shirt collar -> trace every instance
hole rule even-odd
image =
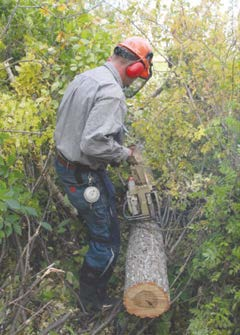
[[[108,61],[109,62],[107,62],[103,65],[108,68],[113,75],[115,79],[123,89],[123,84],[119,73],[112,63]]]

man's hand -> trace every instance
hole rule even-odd
[[[127,160],[129,163],[134,165],[137,164],[143,163],[143,160],[141,151],[139,147],[140,146],[134,145],[130,146],[129,148],[131,151],[131,153]]]

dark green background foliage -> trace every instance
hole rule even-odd
[[[167,5],[158,0],[141,2],[128,1],[122,9],[106,1],[0,0],[0,225],[0,334],[40,334],[57,320],[67,317],[58,327],[53,327],[47,334],[90,334],[106,321],[108,316],[100,315],[89,321],[77,306],[78,272],[87,248],[87,235],[83,225],[76,217],[58,182],[53,168],[54,156],[53,134],[58,106],[67,84],[77,73],[104,63],[111,53],[114,45],[125,37],[139,35],[148,38],[154,49],[154,77],[134,99],[128,100],[129,112],[126,122],[129,127],[131,137],[127,142],[141,141],[145,148],[145,159],[154,172],[160,194],[164,220],[163,233],[166,249],[172,305],[169,312],[154,320],[140,319],[128,314],[123,307],[97,334],[164,335],[240,335],[240,293],[239,282],[240,260],[240,95],[239,17],[233,1],[227,8],[221,6],[218,0],[208,0],[194,6],[185,1],[175,1]],[[111,294],[123,296],[125,255],[130,227],[121,217],[121,207],[125,191],[114,168],[110,172],[117,188],[119,215],[122,222],[122,246],[120,258],[110,285]],[[119,168],[123,178],[128,179],[128,165]]]

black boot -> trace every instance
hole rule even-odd
[[[107,283],[112,273],[112,269],[110,269],[103,274],[99,271],[90,267],[85,261],[80,271],[80,299],[82,304],[84,308],[87,312],[103,310],[109,309],[113,307],[117,303],[118,299],[107,297]]]
[[[81,303],[81,307],[87,312],[92,312],[101,310],[102,304],[101,304],[97,293],[96,286],[93,286],[89,285],[82,281],[80,281],[80,292],[79,296]]]
[[[109,296],[107,293],[106,289],[102,288],[97,288],[97,292],[99,303],[100,301],[102,311],[111,309],[112,308],[119,302],[119,299],[114,297]]]
[[[104,310],[112,308],[116,305],[119,300],[118,298],[112,297],[107,294],[107,289],[108,283],[112,275],[113,271],[113,266],[111,265],[107,271],[105,273],[101,274],[97,285],[97,294]]]
[[[97,287],[98,279],[101,273],[95,269],[91,268],[85,261],[80,271],[80,278],[79,282],[80,286],[80,292],[79,296],[81,303],[87,313],[88,312],[95,311],[100,309],[100,305],[99,298],[97,292]]]

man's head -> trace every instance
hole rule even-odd
[[[129,86],[135,79],[140,78],[147,80],[151,77],[152,73],[151,71],[153,54],[152,49],[148,41],[140,37],[131,37],[120,43],[115,47],[113,57],[112,55],[111,60],[114,64],[119,72],[123,82],[123,86]]]

